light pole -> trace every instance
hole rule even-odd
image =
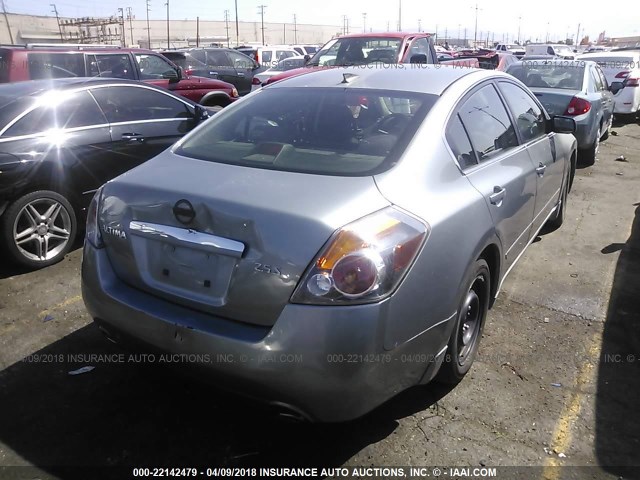
[[[475,23],[474,42],[474,48],[476,47],[477,39],[477,32],[478,14],[478,6],[476,2],[475,9]]]
[[[363,33],[366,33],[366,19],[367,13],[365,12],[362,13],[363,19]]]
[[[167,10],[167,47],[169,50],[170,46],[170,27],[169,20],[170,22],[169,11],[169,0],[167,0],[166,4]]]
[[[148,46],[147,48],[151,49],[150,34],[150,23],[149,18],[150,4],[150,0],[146,0],[146,16],[147,28]]]
[[[520,45],[521,26],[521,21],[522,17],[520,15],[518,18],[519,21],[518,26],[518,45]]]
[[[399,0],[399,4],[398,21],[398,31],[400,32],[402,29],[402,0]]]
[[[265,31],[264,24],[264,9],[268,6],[264,5],[259,5],[259,7],[261,15],[261,31],[262,45],[266,44],[265,43],[264,38],[264,29]]]
[[[238,11],[238,7],[237,0],[235,0],[235,15],[236,35],[236,46],[238,46],[240,45],[239,40],[239,28]]]

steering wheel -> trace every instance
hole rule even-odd
[[[398,130],[403,127],[408,123],[410,118],[409,115],[402,113],[392,113],[392,114],[385,116],[378,120],[374,126],[374,131],[379,132],[386,134],[390,133],[394,130]]]

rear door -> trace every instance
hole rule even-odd
[[[555,146],[556,134],[552,132],[546,133],[546,117],[540,105],[526,91],[516,84],[506,81],[498,82],[499,88],[512,114],[521,143],[527,151],[535,168],[537,190],[533,223],[532,227],[533,232],[537,231],[544,223],[557,203],[565,171],[566,159],[558,158]]]
[[[243,95],[250,92],[252,87],[253,73],[256,65],[254,61],[245,55],[232,51],[226,51],[227,56],[229,57],[230,61],[234,68],[236,73],[236,81],[235,85],[239,93]]]
[[[114,156],[114,164],[115,176],[128,170],[153,157],[170,146],[195,126],[193,110],[186,103],[164,92],[142,86],[128,85],[114,85],[106,87],[94,88],[92,94],[100,106],[109,122]]]
[[[447,134],[450,145],[456,141],[467,147],[458,148],[459,152],[454,151],[461,167],[472,185],[484,196],[493,220],[497,234],[501,241],[508,268],[525,248],[529,240],[530,228],[533,221],[537,186],[535,168],[525,146],[519,144],[517,135],[507,110],[493,84],[485,83],[465,97],[453,116],[447,129],[448,132],[465,132],[465,137],[461,137],[461,133],[455,136]]]
[[[611,123],[614,109],[614,101],[613,94],[609,90],[609,85],[604,74],[599,66],[595,65],[592,67],[594,75],[600,79],[599,87],[599,92],[603,108],[604,122],[605,127]]]

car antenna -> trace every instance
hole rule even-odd
[[[342,82],[340,82],[341,84],[348,83],[354,79],[357,75],[349,73],[343,73],[343,78]]]

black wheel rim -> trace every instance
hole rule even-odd
[[[458,335],[458,364],[464,365],[475,349],[478,339],[482,324],[484,308],[482,296],[483,290],[484,278],[480,275],[474,282],[466,296],[461,308]]]

